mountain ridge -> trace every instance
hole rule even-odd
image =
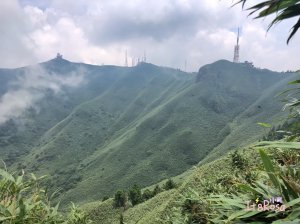
[[[255,123],[264,121],[268,114],[264,112],[255,117],[258,111],[277,111],[281,107],[280,102],[273,107],[274,100],[270,97],[277,91],[281,91],[293,75],[287,77],[280,73],[254,68],[247,65],[233,63],[223,60],[204,66],[200,69],[197,76],[177,70],[143,63],[135,67],[97,66],[58,61],[62,66],[58,68],[55,60],[41,65],[48,72],[69,77],[71,73],[84,73],[85,82],[77,87],[65,87],[57,94],[51,92],[41,101],[37,103],[40,108],[40,113],[26,111],[27,128],[16,133],[18,141],[1,147],[1,157],[11,159],[11,166],[15,169],[24,168],[39,174],[47,174],[51,177],[47,183],[50,189],[62,188],[61,198],[64,202],[71,201],[83,203],[98,199],[111,194],[119,188],[126,188],[136,182],[142,186],[147,186],[174,175],[178,175],[201,161],[205,162],[224,154],[232,147],[228,142],[227,138],[237,146],[241,145],[249,139],[258,139],[263,132]],[[267,96],[261,99],[260,105],[272,100],[266,107],[259,109],[257,104],[262,94]],[[275,112],[273,118],[277,124],[280,113]],[[26,153],[16,150],[25,145]],[[44,124],[44,132],[40,131],[40,124]],[[242,120],[246,121],[244,125],[238,125]],[[0,134],[0,140],[8,137]],[[240,131],[247,126],[246,132]],[[27,145],[31,138],[32,143]],[[246,111],[252,112],[247,115]]]

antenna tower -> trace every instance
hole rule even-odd
[[[234,55],[233,62],[238,63],[239,61],[239,38],[240,32],[239,34],[239,29],[238,27],[237,42],[234,48]]]
[[[128,63],[127,50],[125,52],[125,67],[128,67]]]

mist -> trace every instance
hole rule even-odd
[[[58,94],[63,92],[63,88],[67,87],[70,88],[75,88],[84,83],[84,69],[81,68],[75,71],[62,75],[54,73],[49,73],[42,67],[38,65],[25,70],[24,74],[18,76],[17,79],[9,83],[9,87],[7,92],[1,96],[0,101],[0,125],[4,123],[10,119],[20,118],[25,111],[30,108],[34,108],[37,112],[38,110],[37,103],[45,97],[46,92],[50,91],[54,94]]]

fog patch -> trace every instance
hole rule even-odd
[[[50,73],[48,72],[40,66],[35,66],[25,70],[24,74],[20,75],[17,79],[9,84],[9,89],[6,93],[1,96],[0,101],[0,125],[11,119],[19,118],[26,110],[30,108],[34,108],[38,112],[39,109],[36,104],[45,97],[46,93],[50,91],[54,94],[57,94],[63,92],[63,88],[67,87],[70,88],[75,88],[84,83],[84,75],[85,73],[83,67],[77,70],[66,74],[62,74]]]

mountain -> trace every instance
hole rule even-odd
[[[47,185],[51,191],[61,187],[59,198],[65,202],[72,201],[82,203],[98,200],[107,195],[111,196],[117,189],[125,189],[136,183],[142,186],[147,186],[169,177],[177,175],[198,164],[208,162],[225,154],[228,150],[245,145],[260,138],[264,131],[256,122],[269,122],[273,124],[281,123],[282,105],[274,96],[285,88],[289,80],[295,79],[295,75],[279,73],[253,67],[246,63],[233,63],[223,60],[202,67],[196,75],[169,68],[161,67],[146,63],[142,63],[134,67],[96,66],[70,62],[57,58],[38,65],[8,70],[0,70],[1,89],[2,99],[23,93],[25,103],[21,103],[12,112],[19,112],[14,116],[3,115],[0,129],[0,155],[11,169],[24,169],[28,172],[32,171],[40,175],[48,174]],[[0,108],[6,108],[3,100]]]
[[[106,223],[119,224],[122,216],[123,223],[136,224],[193,223],[221,223],[225,222],[242,223],[253,223],[258,220],[261,223],[278,223],[279,219],[284,223],[299,222],[299,215],[295,215],[288,219],[286,214],[270,209],[272,216],[267,212],[260,212],[259,215],[251,210],[246,214],[247,203],[254,198],[253,194],[255,191],[255,198],[263,192],[265,200],[273,194],[280,194],[280,189],[275,189],[264,170],[259,151],[260,150],[266,151],[272,159],[274,168],[283,167],[287,166],[282,164],[282,157],[285,161],[292,160],[297,163],[295,158],[299,155],[300,142],[286,142],[281,140],[277,142],[265,142],[265,141],[253,143],[234,152],[227,153],[214,161],[209,162],[193,168],[179,176],[174,178],[176,185],[174,189],[165,189],[162,187],[166,184],[166,180],[141,190],[143,196],[147,191],[154,192],[158,185],[161,189],[161,192],[155,194],[151,197],[136,205],[132,206],[129,201],[124,208],[116,208],[113,198],[102,201],[96,201],[82,205],[81,208],[86,212],[87,216],[96,223]],[[300,198],[298,197],[289,200],[295,200],[294,207],[289,209],[290,214],[296,214],[294,212],[299,204],[295,201]],[[297,173],[297,165],[293,164],[293,171]],[[281,174],[285,173],[282,169]],[[276,173],[276,177],[280,175]],[[273,215],[277,215],[274,219]],[[286,200],[283,203],[287,204]]]

